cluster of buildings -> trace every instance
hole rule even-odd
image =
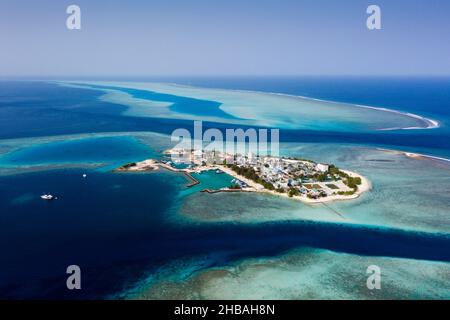
[[[322,197],[330,196],[339,192],[348,192],[352,190],[345,184],[340,175],[330,172],[330,165],[306,160],[282,157],[260,156],[250,153],[246,155],[224,153],[216,151],[201,151],[171,150],[171,155],[176,155],[180,158],[174,161],[182,161],[189,162],[197,166],[215,166],[226,165],[235,169],[239,168],[243,168],[266,183],[272,185],[277,192],[284,192],[316,199]],[[247,186],[243,181],[235,179],[238,185]]]

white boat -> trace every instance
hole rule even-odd
[[[44,194],[40,196],[42,198],[40,199],[47,200],[52,200],[56,199],[56,197],[50,194]]]

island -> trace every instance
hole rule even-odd
[[[124,171],[137,171],[135,172],[149,171],[158,170],[159,168],[158,162],[152,159],[148,159],[140,162],[132,162],[124,165],[114,170],[115,171],[119,172]]]
[[[318,163],[311,160],[292,157],[278,157],[267,155],[262,156],[253,154],[234,154],[216,151],[176,149],[165,150],[165,155],[170,156],[170,160],[160,160],[148,159],[143,161],[125,164],[114,171],[153,171],[161,168],[176,172],[182,172],[191,182],[188,187],[194,186],[199,183],[191,174],[211,170],[215,170],[217,174],[225,173],[233,177],[228,187],[217,190],[201,190],[209,193],[224,192],[259,192],[282,196],[308,203],[321,203],[330,201],[355,199],[372,187],[369,180],[360,174],[350,171],[341,169],[332,164]]]

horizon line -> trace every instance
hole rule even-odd
[[[85,79],[103,79],[107,78],[112,80],[115,79],[140,79],[163,78],[278,78],[348,78],[426,78],[450,78],[450,74],[385,74],[387,75],[379,74],[197,74],[193,75],[185,74],[171,74],[169,75],[38,75],[0,75],[0,80],[18,79],[31,80],[51,80],[74,79],[80,80]]]

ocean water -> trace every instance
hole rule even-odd
[[[450,275],[450,269],[446,263],[399,258],[354,255],[310,248],[302,248],[289,251],[275,257],[249,258],[226,266],[201,270],[185,281],[174,277],[156,280],[154,284],[139,292],[134,297],[142,299],[167,299],[175,296],[181,299],[248,299],[257,300],[274,299],[297,300],[312,299],[316,300],[325,299],[371,300],[378,299],[439,299],[448,300],[450,296],[447,281]],[[366,290],[367,273],[364,272],[370,264],[382,267],[382,290]],[[427,281],[410,281],[417,278]]]
[[[396,257],[450,262],[448,233],[419,230],[402,230],[402,224],[377,226],[369,215],[364,218],[364,225],[298,220],[272,221],[256,224],[242,224],[237,221],[205,223],[185,220],[178,214],[188,198],[198,196],[198,191],[206,187],[220,187],[229,185],[230,176],[207,172],[196,177],[203,183],[190,189],[186,189],[187,180],[181,175],[162,170],[158,172],[121,174],[110,172],[115,165],[158,155],[165,145],[145,136],[138,136],[143,132],[169,133],[176,127],[193,127],[189,120],[134,117],[124,114],[127,107],[99,100],[103,92],[58,86],[52,83],[17,81],[0,83],[0,150],[5,149],[0,155],[0,243],[1,249],[0,298],[64,298],[69,299],[114,297],[133,288],[171,263],[201,257],[203,262],[195,270],[221,266],[244,258],[276,256],[289,249],[308,246],[358,255]],[[302,82],[298,79],[271,80],[239,79],[195,79],[181,83],[226,88],[276,92],[311,96],[324,99],[394,108],[436,118],[445,125],[439,129],[380,133],[351,133],[296,130],[283,131],[281,137],[284,142],[344,143],[371,147],[377,145],[406,148],[445,156],[449,154],[448,113],[450,100],[443,90],[449,86],[446,79],[421,79],[411,83],[385,79],[384,84],[367,79],[366,86],[373,89],[364,94],[364,82],[345,79],[329,81]],[[82,269],[82,290],[73,292],[65,289],[66,266],[77,263]],[[220,197],[212,196],[192,209],[202,212],[221,206]],[[356,158],[349,162],[344,149],[328,159],[355,166],[363,164]],[[100,133],[75,139],[51,141],[51,136]],[[50,203],[38,198],[44,192],[54,193],[59,199]],[[232,204],[239,208],[251,207],[253,199],[244,198]],[[408,175],[414,174],[414,167],[400,171],[394,168],[389,174]],[[22,167],[45,166],[38,171],[29,173]],[[439,211],[445,210],[446,197],[439,197]],[[2,170],[15,167],[16,172],[3,175]],[[429,194],[419,194],[417,201],[425,201]],[[337,204],[335,208],[346,211],[346,204]],[[357,219],[358,209],[357,205],[350,212]],[[211,123],[205,125],[224,128],[223,124]],[[40,136],[41,142],[29,143]],[[384,175],[380,182],[389,183]],[[121,131],[126,136],[113,136]],[[411,99],[415,101],[408,110]]]
[[[0,204],[1,222],[2,272],[0,278],[1,298],[98,297],[120,288],[121,283],[133,275],[133,269],[139,264],[164,257],[163,240],[167,233],[161,231],[163,216],[173,200],[172,195],[177,192],[176,177],[167,173],[158,175],[146,174],[121,174],[103,173],[87,170],[66,169],[7,176],[0,178],[0,184],[2,192]],[[65,268],[72,264],[78,264],[83,271],[84,287],[81,292],[72,293],[65,288]],[[38,197],[45,192],[50,192],[58,197],[57,201],[47,202],[43,201]],[[87,172],[87,178],[81,177]],[[176,254],[175,250],[169,254]]]
[[[91,90],[64,87],[47,82],[11,81],[1,81],[0,86],[0,139],[7,139],[27,137],[41,137],[61,135],[91,133],[142,131],[148,131],[170,133],[176,128],[192,125],[189,121],[158,119],[151,119],[123,116],[122,114],[127,108],[121,105],[103,102],[99,99],[104,92]]]
[[[180,77],[162,79],[144,78],[140,81],[164,81],[209,88],[220,88],[236,90],[248,90],[302,96],[330,101],[385,108],[418,114],[439,121],[441,128],[433,130],[410,130],[393,132],[380,132],[372,134],[358,132],[358,134],[329,132],[316,132],[304,130],[283,130],[280,139],[287,142],[324,142],[350,143],[398,147],[408,150],[417,150],[443,156],[450,158],[450,78],[446,77],[328,77],[227,77],[206,78],[202,77],[187,78]]]
[[[237,125],[241,124],[274,127],[282,129],[322,131],[351,132],[369,132],[379,130],[392,130],[396,128],[421,128],[433,125],[432,121],[403,113],[371,108],[365,108],[351,104],[330,102],[296,96],[279,94],[270,94],[254,91],[208,89],[174,84],[154,83],[90,82],[83,85],[63,82],[61,85],[104,90],[106,94],[101,98],[105,101],[125,105],[129,108],[126,114],[131,116],[144,117],[199,120]],[[141,94],[147,92],[158,91],[173,99],[173,104],[162,103],[159,95]],[[193,102],[179,98],[179,95],[194,98],[194,104],[199,106],[193,107]],[[201,105],[210,107],[210,115],[206,115]],[[191,110],[188,114],[181,110]],[[174,106],[178,107],[179,112],[175,111]],[[216,101],[220,101],[219,106]]]
[[[229,119],[236,118],[231,115],[224,112],[219,108],[221,104],[220,102],[190,98],[181,96],[166,94],[144,90],[124,88],[120,90],[130,95],[137,99],[149,100],[153,101],[166,103],[169,104],[169,109],[175,112],[191,115],[204,116],[211,116]],[[91,88],[112,90],[117,89],[117,87],[94,85],[90,85]]]
[[[230,77],[204,78],[190,78],[164,79],[167,81],[203,87],[261,91],[296,95],[332,101],[362,105],[390,108],[401,111],[417,113],[421,115],[438,118],[446,124],[450,118],[450,78],[438,77],[392,77],[388,78],[382,77],[244,77],[236,78]]]
[[[266,224],[262,226],[179,224],[171,222],[170,216],[175,212],[178,192],[182,191],[186,182],[182,176],[167,172],[144,174],[118,174],[89,171],[87,178],[82,178],[83,170],[67,169],[0,177],[1,194],[0,198],[1,226],[0,238],[2,245],[0,286],[2,298],[100,298],[119,293],[130,288],[146,274],[174,260],[199,256],[209,256],[205,267],[220,265],[239,258],[271,255],[300,246],[310,246],[360,254],[406,257],[450,262],[449,250],[450,238],[440,235],[409,233],[395,230],[313,223]],[[83,291],[69,291],[65,289],[66,267],[72,264],[80,265],[83,273]],[[58,200],[51,202],[42,201],[38,196],[43,192],[51,192],[58,196]]]
[[[438,120],[442,126],[438,129],[428,130],[405,130],[393,132],[345,132],[306,130],[282,130],[279,140],[287,142],[318,142],[362,144],[417,150],[439,156],[450,157],[450,131],[448,126],[450,105],[448,95],[449,79],[421,79],[401,81],[397,79],[366,80],[362,79],[342,78],[329,80],[303,79],[237,79],[233,82],[229,79],[189,80],[171,79],[186,84],[270,92],[277,92],[301,95],[315,95],[319,98],[380,107],[396,108],[405,112],[414,112]],[[192,130],[193,125],[192,121],[181,119],[169,119],[126,116],[127,106],[105,102],[99,99],[105,92],[76,88],[70,88],[44,82],[2,81],[0,92],[0,139],[70,134],[109,132],[149,131],[169,134],[179,127]],[[203,126],[205,130],[210,127],[222,129],[235,127],[229,124],[204,122]],[[365,90],[370,92],[365,100]],[[370,89],[360,89],[365,85]],[[245,129],[247,125],[238,125]]]
[[[140,161],[150,158],[155,157],[155,153],[149,148],[131,137],[105,137],[95,138],[89,138],[46,143],[40,144],[26,148],[20,149],[14,152],[8,154],[1,158],[1,166],[45,165],[67,163],[97,163],[122,164],[127,162]]]
[[[450,233],[450,218],[448,211],[450,204],[450,165],[445,161],[409,158],[402,153],[376,149],[363,146],[332,144],[287,143],[281,145],[282,154],[288,156],[300,156],[317,161],[335,164],[339,167],[348,169],[363,175],[371,182],[372,187],[370,191],[351,201],[338,201],[324,204],[308,205],[295,200],[261,194],[233,194],[225,193],[212,195],[195,193],[186,198],[180,210],[181,217],[206,223],[219,222],[258,224],[265,222],[313,221],[332,222],[344,224],[358,224],[446,234]],[[208,207],[208,210],[197,210],[202,207]]]

